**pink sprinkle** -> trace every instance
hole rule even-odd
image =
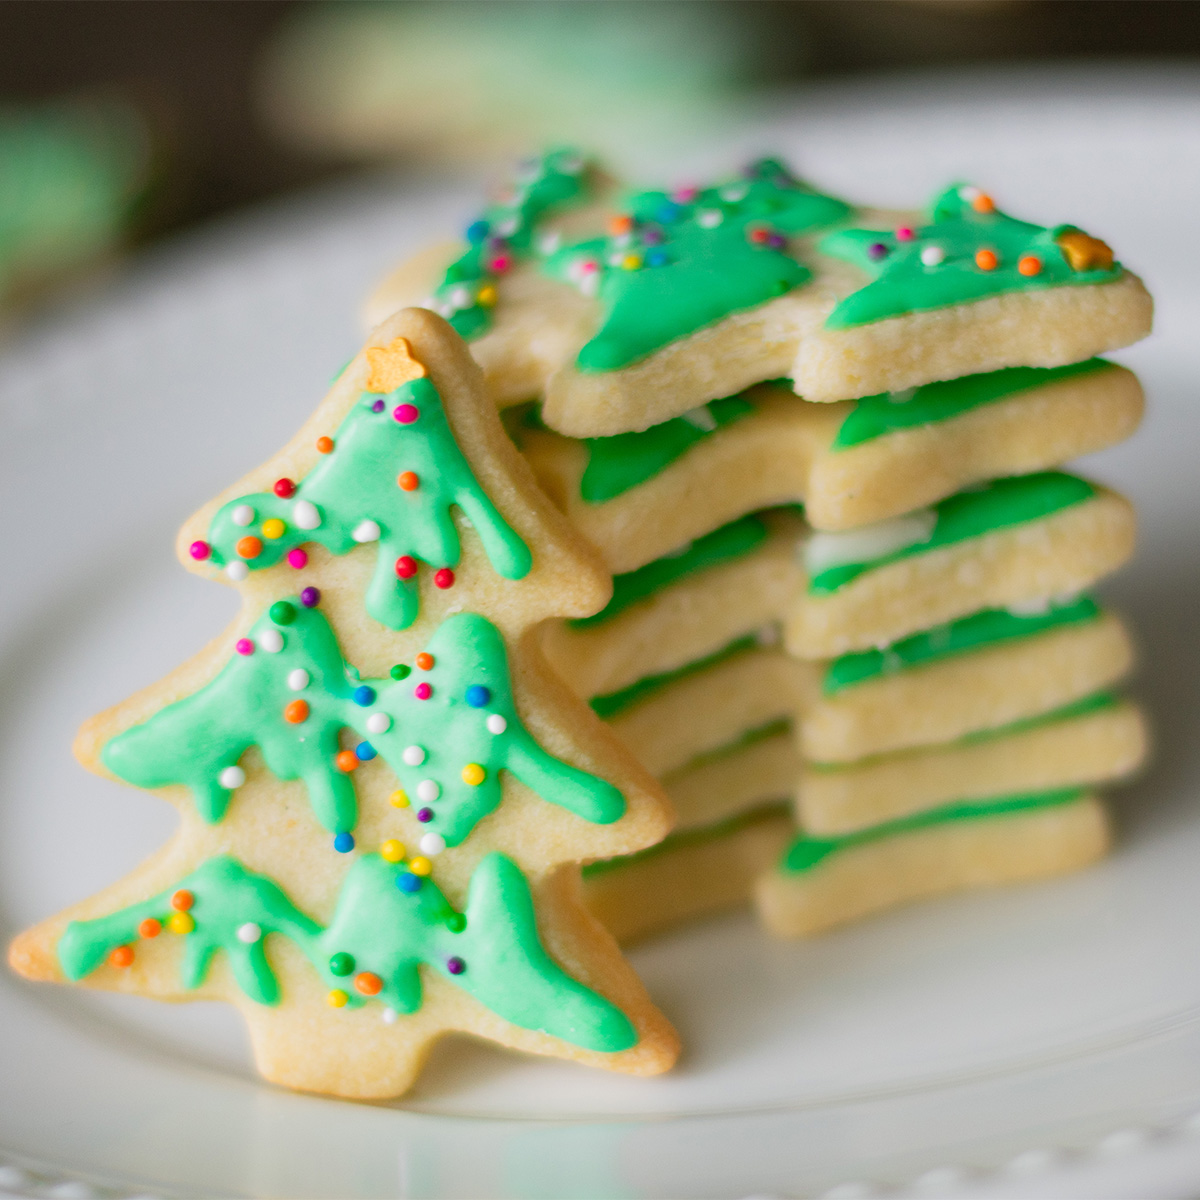
[[[909,241],[914,240],[915,236],[914,230],[909,227],[900,227],[895,231],[895,235],[898,241]]]
[[[246,656],[252,655],[255,651],[255,645],[253,641],[247,638],[242,638],[237,641],[235,647],[237,653]]]
[[[211,547],[206,541],[198,540],[192,543],[189,548],[189,553],[194,560],[201,561],[207,559],[211,552]]]
[[[695,186],[686,186],[678,189],[672,194],[672,199],[678,203],[688,203],[695,199],[698,194],[699,189]]]
[[[308,562],[308,554],[302,549],[296,548],[289,551],[287,557],[288,564],[294,569],[299,570],[304,568]]]
[[[414,695],[417,700],[427,700],[432,696],[433,690],[431,685],[426,682],[422,682],[414,688]]]
[[[419,416],[419,409],[414,405],[406,403],[397,406],[393,411],[393,417],[398,423],[405,424],[409,424],[415,422]]]
[[[599,270],[599,264],[594,260],[588,260],[580,263],[580,270],[585,273],[593,273]]]
[[[509,269],[512,261],[510,256],[501,254],[494,257],[488,265],[489,269],[497,273],[502,273]]]

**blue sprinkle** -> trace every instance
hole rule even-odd
[[[355,755],[361,761],[370,761],[376,757],[377,753],[376,749],[368,742],[364,741],[359,743],[355,748]]]
[[[677,219],[680,214],[680,208],[677,204],[670,202],[664,202],[656,211],[655,216],[657,220],[663,223],[669,223]]]
[[[650,267],[658,267],[667,265],[669,261],[669,256],[665,251],[657,250],[647,254],[645,260],[646,265]]]
[[[341,832],[335,835],[334,842],[334,850],[340,853],[347,853],[355,848],[355,840],[352,834],[348,832]]]
[[[473,222],[467,227],[465,235],[468,242],[472,244],[476,244],[483,241],[489,231],[489,225],[487,221],[481,219]]]
[[[486,706],[491,698],[491,694],[489,689],[481,685],[472,685],[467,688],[465,695],[466,702],[470,707],[479,708]]]
[[[352,699],[358,705],[364,707],[369,706],[375,702],[376,698],[376,693],[374,689],[366,685],[361,685],[352,691]]]
[[[408,872],[405,872],[397,876],[396,885],[399,890],[408,893],[415,893],[421,889],[423,881],[421,877]]]

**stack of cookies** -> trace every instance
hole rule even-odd
[[[1044,227],[1008,217],[979,189],[956,184],[937,197],[926,217],[861,209],[808,188],[772,159],[714,186],[632,193],[604,208],[611,190],[578,156],[560,152],[524,165],[508,193],[469,228],[471,270],[431,280],[429,256],[397,270],[370,300],[372,320],[423,298],[464,334],[541,485],[615,575],[613,600],[598,615],[544,626],[543,649],[561,674],[660,779],[677,808],[675,831],[652,849],[585,868],[588,902],[620,938],[744,900],[755,886],[764,921],[780,934],[811,933],[920,895],[1064,872],[1095,859],[1108,845],[1105,812],[1088,788],[1130,774],[1146,753],[1139,712],[1112,692],[1133,661],[1126,629],[1086,591],[1132,552],[1134,516],[1125,499],[1058,466],[1129,436],[1141,418],[1142,390],[1130,372],[1096,357],[1149,332],[1151,300],[1104,243],[1071,226]],[[572,176],[571,204],[533,205],[557,171]]]

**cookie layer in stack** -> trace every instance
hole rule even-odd
[[[955,186],[936,199],[928,221],[859,210],[810,190],[769,159],[723,185],[630,195],[599,235],[564,245],[551,217],[518,262],[488,216],[472,227],[502,261],[503,272],[445,280],[430,303],[473,324],[490,308],[472,349],[502,407],[538,397],[509,424],[545,491],[600,551],[615,577],[613,601],[598,616],[545,629],[549,659],[664,782],[679,811],[675,832],[650,851],[585,869],[588,902],[623,937],[745,899],[757,874],[759,908],[774,931],[810,933],[923,894],[1056,873],[1093,860],[1108,844],[1104,812],[1087,788],[1128,775],[1144,757],[1145,733],[1138,711],[1111,691],[1132,665],[1127,631],[1085,593],[1132,551],[1134,515],[1124,498],[1056,466],[1128,437],[1141,417],[1142,393],[1132,373],[1096,357],[1149,331],[1150,299],[1104,244],[1072,227],[1045,228],[1006,217],[978,189]],[[415,272],[403,268],[374,298],[377,314],[408,298]]]

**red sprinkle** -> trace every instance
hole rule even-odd
[[[283,477],[276,481],[273,487],[274,493],[281,498],[288,499],[296,492],[296,484],[289,478]]]
[[[398,577],[402,579],[408,579],[413,577],[416,573],[418,568],[416,561],[412,556],[404,555],[398,558],[395,563],[395,571]]]
[[[453,586],[455,581],[455,576],[453,571],[448,568],[442,568],[434,573],[433,579],[434,585],[440,589],[447,589]]]

